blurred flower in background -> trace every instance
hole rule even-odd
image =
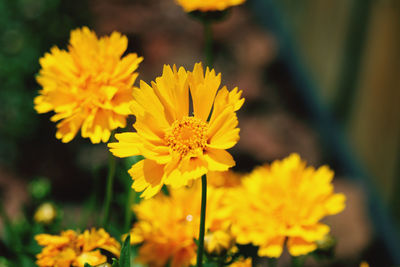
[[[144,200],[133,208],[138,220],[134,225],[131,231],[131,242],[135,244],[141,244],[138,253],[137,261],[150,266],[165,266],[169,259],[172,267],[188,266],[195,263],[197,246],[194,240],[198,238],[199,231],[200,215],[201,185],[198,179],[191,188],[182,188],[170,191],[170,196],[159,194],[153,198]],[[211,244],[209,243],[208,248],[215,252],[216,247],[229,249],[233,240],[232,235],[228,236],[230,224],[229,213],[223,202],[226,192],[225,190],[208,187],[207,204],[206,230],[211,236],[215,232],[219,237],[223,232],[224,239],[214,239]]]
[[[270,165],[259,167],[243,179],[243,186],[231,191],[232,197],[229,201],[236,204],[233,207],[233,217],[232,230],[239,244],[245,244],[252,243],[259,247],[258,256],[280,257],[286,238],[289,253],[294,256],[305,255],[317,248],[316,241],[323,239],[330,230],[329,226],[319,222],[323,217],[341,212],[345,207],[345,196],[341,194],[335,194],[331,183],[334,173],[325,165],[316,170],[312,167],[306,167],[306,163],[295,153],[284,159],[275,161]]]
[[[239,5],[245,2],[247,0],[175,0],[178,4],[182,6],[185,11],[185,12],[189,12],[197,10],[204,12],[209,11],[221,11],[233,6]]]
[[[70,44],[67,51],[54,47],[40,59],[41,69],[37,78],[38,83],[43,87],[34,101],[37,113],[45,113],[51,111],[56,113],[50,120],[58,123],[56,137],[66,143],[72,140],[80,129],[83,138],[90,138],[92,143],[107,142],[111,136],[111,131],[119,127],[126,127],[126,118],[130,112],[129,105],[133,99],[132,95],[133,85],[138,75],[135,71],[143,58],[138,57],[134,52],[122,57],[128,45],[128,38],[115,31],[109,36],[98,39],[95,33],[85,27],[71,31]]]
[[[48,224],[49,224],[56,218],[57,212],[56,214],[56,209],[52,203],[51,203],[45,202],[47,203],[44,203],[38,207],[34,215],[34,220],[39,223]]]
[[[114,256],[119,257],[120,253],[120,244],[106,232],[102,229],[97,229],[93,228],[90,230],[85,230],[84,233],[80,234],[72,230],[63,231],[58,235],[40,234],[35,237],[39,245],[44,247],[40,254],[37,255],[37,265],[41,267],[64,266],[72,266],[83,267],[85,263],[96,265],[106,262],[107,257],[101,253],[99,249],[105,250],[113,254]]]

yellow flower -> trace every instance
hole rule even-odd
[[[164,66],[163,74],[149,85],[141,80],[140,89],[134,89],[134,100],[131,109],[136,118],[135,128],[137,132],[117,134],[116,138],[119,142],[109,144],[111,152],[118,157],[124,157],[136,155],[143,155],[145,159],[133,165],[129,172],[134,181],[132,187],[137,191],[144,191],[141,196],[147,198],[154,196],[161,188],[163,184],[170,185],[174,188],[182,187],[192,180],[198,178],[209,171],[224,171],[235,165],[234,158],[225,150],[234,146],[239,139],[239,130],[236,112],[242,105],[245,100],[240,98],[242,92],[236,88],[229,92],[225,86],[218,91],[221,81],[221,74],[216,75],[214,70],[207,69],[204,76],[202,64],[198,62],[191,73],[182,67],[178,71],[176,67]],[[193,107],[193,114],[189,111],[189,107]],[[190,95],[192,100],[190,104]]]
[[[85,263],[95,265],[104,263],[108,259],[97,249],[103,249],[112,253],[118,258],[120,254],[120,244],[106,232],[102,229],[97,230],[93,228],[90,231],[86,230],[82,235],[72,230],[63,231],[60,235],[39,234],[35,236],[35,238],[39,245],[44,246],[42,252],[36,256],[37,258],[37,265],[40,267],[51,267],[55,266],[60,267],[71,267],[69,266],[83,267]]]
[[[138,262],[154,267],[165,266],[170,259],[171,267],[182,267],[195,264],[197,248],[193,238],[198,238],[199,231],[200,215],[201,185],[198,180],[191,188],[183,188],[170,191],[170,196],[160,194],[153,198],[141,202],[133,208],[138,219],[131,231],[131,243],[136,244],[141,243],[138,254]],[[230,223],[228,219],[229,214],[222,204],[224,198],[226,193],[225,190],[217,189],[209,187],[207,197],[207,206],[206,231],[217,232],[229,229]]]
[[[34,220],[39,223],[48,224],[49,224],[55,219],[56,215],[56,210],[53,204],[47,202],[42,204],[41,204],[36,211],[34,215]]]
[[[51,119],[54,123],[58,121],[56,137],[66,143],[72,140],[80,129],[82,137],[90,139],[92,143],[107,142],[113,129],[126,126],[126,117],[130,113],[129,106],[132,100],[133,84],[138,75],[135,71],[142,60],[134,52],[122,57],[126,49],[128,41],[127,37],[115,31],[109,36],[98,39],[95,33],[91,31],[86,27],[71,31],[70,44],[67,51],[54,47],[40,59],[41,69],[37,77],[37,81],[43,87],[34,101],[35,108],[38,113],[55,112]]]
[[[248,259],[240,259],[240,260],[235,262],[228,266],[233,267],[250,267],[252,266],[252,262],[251,258],[246,258]]]
[[[229,188],[236,187],[240,185],[241,185],[241,180],[242,174],[230,170],[223,172],[210,171],[207,175],[207,180],[208,184],[214,187],[222,187]]]
[[[270,166],[266,165],[256,169],[242,181],[243,187],[239,189],[233,189],[232,200],[235,204],[233,215],[232,231],[238,243],[243,244],[252,243],[260,248],[257,253],[261,256],[280,257],[286,239],[289,253],[294,256],[306,254],[317,248],[316,241],[323,239],[330,230],[328,226],[319,222],[323,217],[341,212],[345,207],[345,196],[341,194],[335,194],[331,182],[335,174],[325,165],[316,170],[312,167],[307,167],[297,154],[293,154],[281,161],[275,161]]]
[[[207,233],[204,238],[204,246],[206,251],[210,254],[220,255],[226,252],[231,248],[232,248],[235,243],[232,234],[227,230],[215,230],[217,231]]]
[[[177,3],[182,6],[185,11],[185,12],[189,12],[197,10],[204,12],[211,11],[221,11],[233,6],[239,5],[245,2],[247,0],[176,0]]]

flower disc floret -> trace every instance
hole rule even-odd
[[[174,151],[179,153],[180,155],[185,156],[189,155],[194,156],[201,154],[206,147],[207,143],[207,138],[208,124],[195,117],[191,117],[185,116],[182,120],[176,121],[172,124],[171,129],[166,132],[165,138],[167,145]]]
[[[131,109],[136,118],[134,126],[137,132],[116,134],[117,142],[109,144],[110,150],[115,156],[124,157],[139,155],[143,155],[145,159],[137,163],[128,171],[134,181],[132,187],[137,191],[143,191],[141,197],[150,198],[160,191],[162,185],[169,185],[175,188],[181,187],[211,171],[225,171],[234,166],[235,162],[232,157],[226,150],[234,146],[239,141],[239,131],[236,111],[243,105],[244,99],[240,97],[242,92],[236,88],[229,92],[225,86],[220,89],[221,75],[207,68],[204,74],[203,66],[199,63],[194,66],[193,71],[186,71],[182,66],[178,71],[176,67],[164,66],[163,74],[149,85],[141,80],[140,87],[134,90],[134,99]],[[193,112],[189,111],[192,106]]]

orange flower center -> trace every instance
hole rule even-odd
[[[165,136],[165,140],[167,144],[173,151],[177,151],[183,156],[189,155],[191,156],[195,156],[205,148],[207,143],[207,138],[208,124],[199,119],[194,117],[185,117],[181,120],[176,120],[172,125],[170,129]]]

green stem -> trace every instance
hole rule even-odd
[[[201,267],[203,262],[202,263],[203,256],[204,244],[205,224],[206,210],[207,190],[207,180],[206,175],[203,175],[201,179],[202,179],[202,189],[201,210],[200,224],[199,235],[198,243],[197,256],[197,267]]]
[[[125,209],[125,217],[124,228],[124,232],[128,232],[129,230],[132,219],[133,211],[132,213],[131,207],[133,203],[135,195],[133,190],[130,185],[126,187],[128,188],[128,189],[127,196],[128,196],[127,199]],[[130,180],[131,182],[131,179]]]
[[[204,30],[205,48],[205,65],[209,67],[210,68],[212,68],[213,64],[213,49],[212,30],[212,22],[209,20],[205,18],[203,21]]]
[[[104,204],[103,220],[102,223],[103,227],[107,227],[106,226],[108,222],[109,213],[111,202],[113,190],[113,183],[115,174],[116,166],[116,160],[114,156],[110,153],[109,156],[108,173],[107,177],[106,194]]]

